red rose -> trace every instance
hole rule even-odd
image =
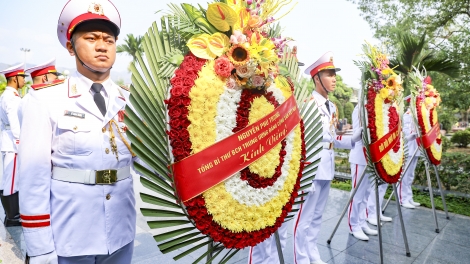
[[[176,69],[174,73],[176,77],[186,76],[184,75],[186,74],[185,70],[181,69],[183,68],[180,68]]]
[[[183,130],[179,132],[179,136],[180,136],[182,140],[187,140],[189,137],[189,132],[187,130]]]
[[[181,156],[183,152],[183,150],[179,148],[177,149],[173,149],[172,152],[174,156]]]
[[[184,82],[184,80],[183,82],[184,77],[175,76],[177,77],[173,77],[170,81],[171,85],[174,86],[182,86]]]
[[[184,89],[180,86],[173,86],[170,91],[171,95],[174,96],[181,96],[183,92],[182,90]]]
[[[173,129],[168,133],[170,139],[177,139],[179,136],[179,134],[177,130]]]
[[[193,78],[186,77],[182,78],[183,86],[187,87],[191,88],[190,87],[194,86],[194,80],[197,78]]]
[[[191,102],[191,99],[187,97],[183,97],[181,101],[182,105],[187,106],[189,106]]]
[[[181,116],[182,112],[181,108],[179,107],[172,107],[170,108],[169,109],[169,116],[172,118],[177,118]]]
[[[171,122],[170,120],[169,124],[172,129],[176,129],[180,127],[181,125],[181,121],[177,119],[171,119]]]
[[[221,76],[226,78],[230,76],[232,71],[234,68],[229,59],[225,56],[221,56],[215,60],[214,67],[214,69],[217,75]]]
[[[183,144],[184,149],[187,149],[185,150],[190,149],[191,149],[192,145],[190,141],[184,141],[184,146]]]
[[[182,99],[179,97],[174,96],[170,98],[169,103],[170,106],[178,106],[182,104]]]

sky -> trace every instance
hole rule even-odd
[[[352,61],[360,59],[361,47],[365,40],[374,43],[378,43],[373,38],[373,33],[369,26],[360,15],[357,6],[345,0],[298,0],[294,9],[286,16],[280,20],[283,28],[283,35],[295,39],[290,45],[298,46],[298,59],[305,64],[304,69],[314,62],[323,54],[328,51],[334,51],[334,62],[336,66],[342,69],[339,73],[346,84],[355,88],[359,88],[360,72]],[[9,65],[22,62],[26,59],[27,64],[37,64],[45,62],[55,57],[57,68],[75,68],[75,61],[61,45],[58,40],[56,33],[57,21],[66,0],[44,0],[40,1],[32,0],[22,1],[20,6],[16,1],[0,0],[2,8],[0,19],[0,62]],[[164,12],[169,10],[167,4],[171,1],[153,0],[113,0],[121,15],[122,25],[120,37],[116,44],[123,44],[126,34],[143,35],[154,21],[159,21],[163,12],[155,13],[160,10]],[[112,71],[117,72],[118,78],[115,73],[113,78],[130,79],[130,74],[126,71],[132,57],[119,53]],[[200,4],[205,7],[208,0],[173,0],[172,3],[183,3]],[[22,52],[21,48],[30,49],[30,52]],[[92,2],[94,0],[82,0]]]

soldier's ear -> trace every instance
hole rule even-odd
[[[75,56],[75,54],[71,41],[67,41],[66,46],[67,49],[70,55],[71,56]]]

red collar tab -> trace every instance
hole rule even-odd
[[[46,83],[31,85],[31,88],[35,90],[38,90],[53,86],[63,83],[64,83],[65,80],[56,80],[50,83]]]

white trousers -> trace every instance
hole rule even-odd
[[[16,158],[17,154],[13,152],[2,152],[3,156],[3,171],[2,184],[0,188],[3,192],[3,196],[8,196],[18,191],[19,185],[18,187],[17,166],[17,160]]]
[[[407,171],[404,175],[399,187],[398,188],[399,198],[401,204],[410,203],[408,202],[413,201],[413,197],[412,190],[411,186],[414,180],[415,174],[415,170],[417,165],[418,159],[419,158],[415,156],[410,162],[410,163],[409,167]]]
[[[249,249],[248,264],[275,264],[280,263],[277,248],[275,237],[275,233],[267,239],[254,247],[250,247]],[[291,224],[291,220],[290,222],[284,222],[278,230],[281,246],[282,251],[283,253],[286,245],[287,237],[287,227]]]
[[[366,218],[366,209],[368,200],[371,190],[371,179],[369,179],[370,174],[366,174],[362,177],[366,177],[362,181],[357,190],[352,201],[349,206],[348,213],[348,223],[349,231],[354,232],[361,231],[363,227],[367,227]],[[351,163],[351,172],[352,182],[351,196],[354,189],[355,189],[366,166],[357,164]]]
[[[370,193],[367,204],[366,217],[376,219],[376,197],[375,186],[376,185],[372,184]],[[384,196],[389,185],[390,184],[383,184],[378,186],[379,194],[379,201],[380,207],[381,207],[383,202]],[[381,217],[383,216],[382,211],[382,207],[380,210]]]
[[[301,206],[294,220],[294,264],[310,264],[310,263],[321,259],[316,245],[321,225],[322,217],[326,203],[327,203],[331,182],[330,180],[313,180],[314,187],[314,191],[308,194],[305,201]]]
[[[0,152],[0,190],[3,190],[3,165],[3,161],[4,157],[3,157],[4,152]]]
[[[64,257],[58,256],[58,263],[61,264],[130,264],[132,259],[134,248],[134,241],[133,241],[126,245],[109,255],[92,255],[69,257]]]

